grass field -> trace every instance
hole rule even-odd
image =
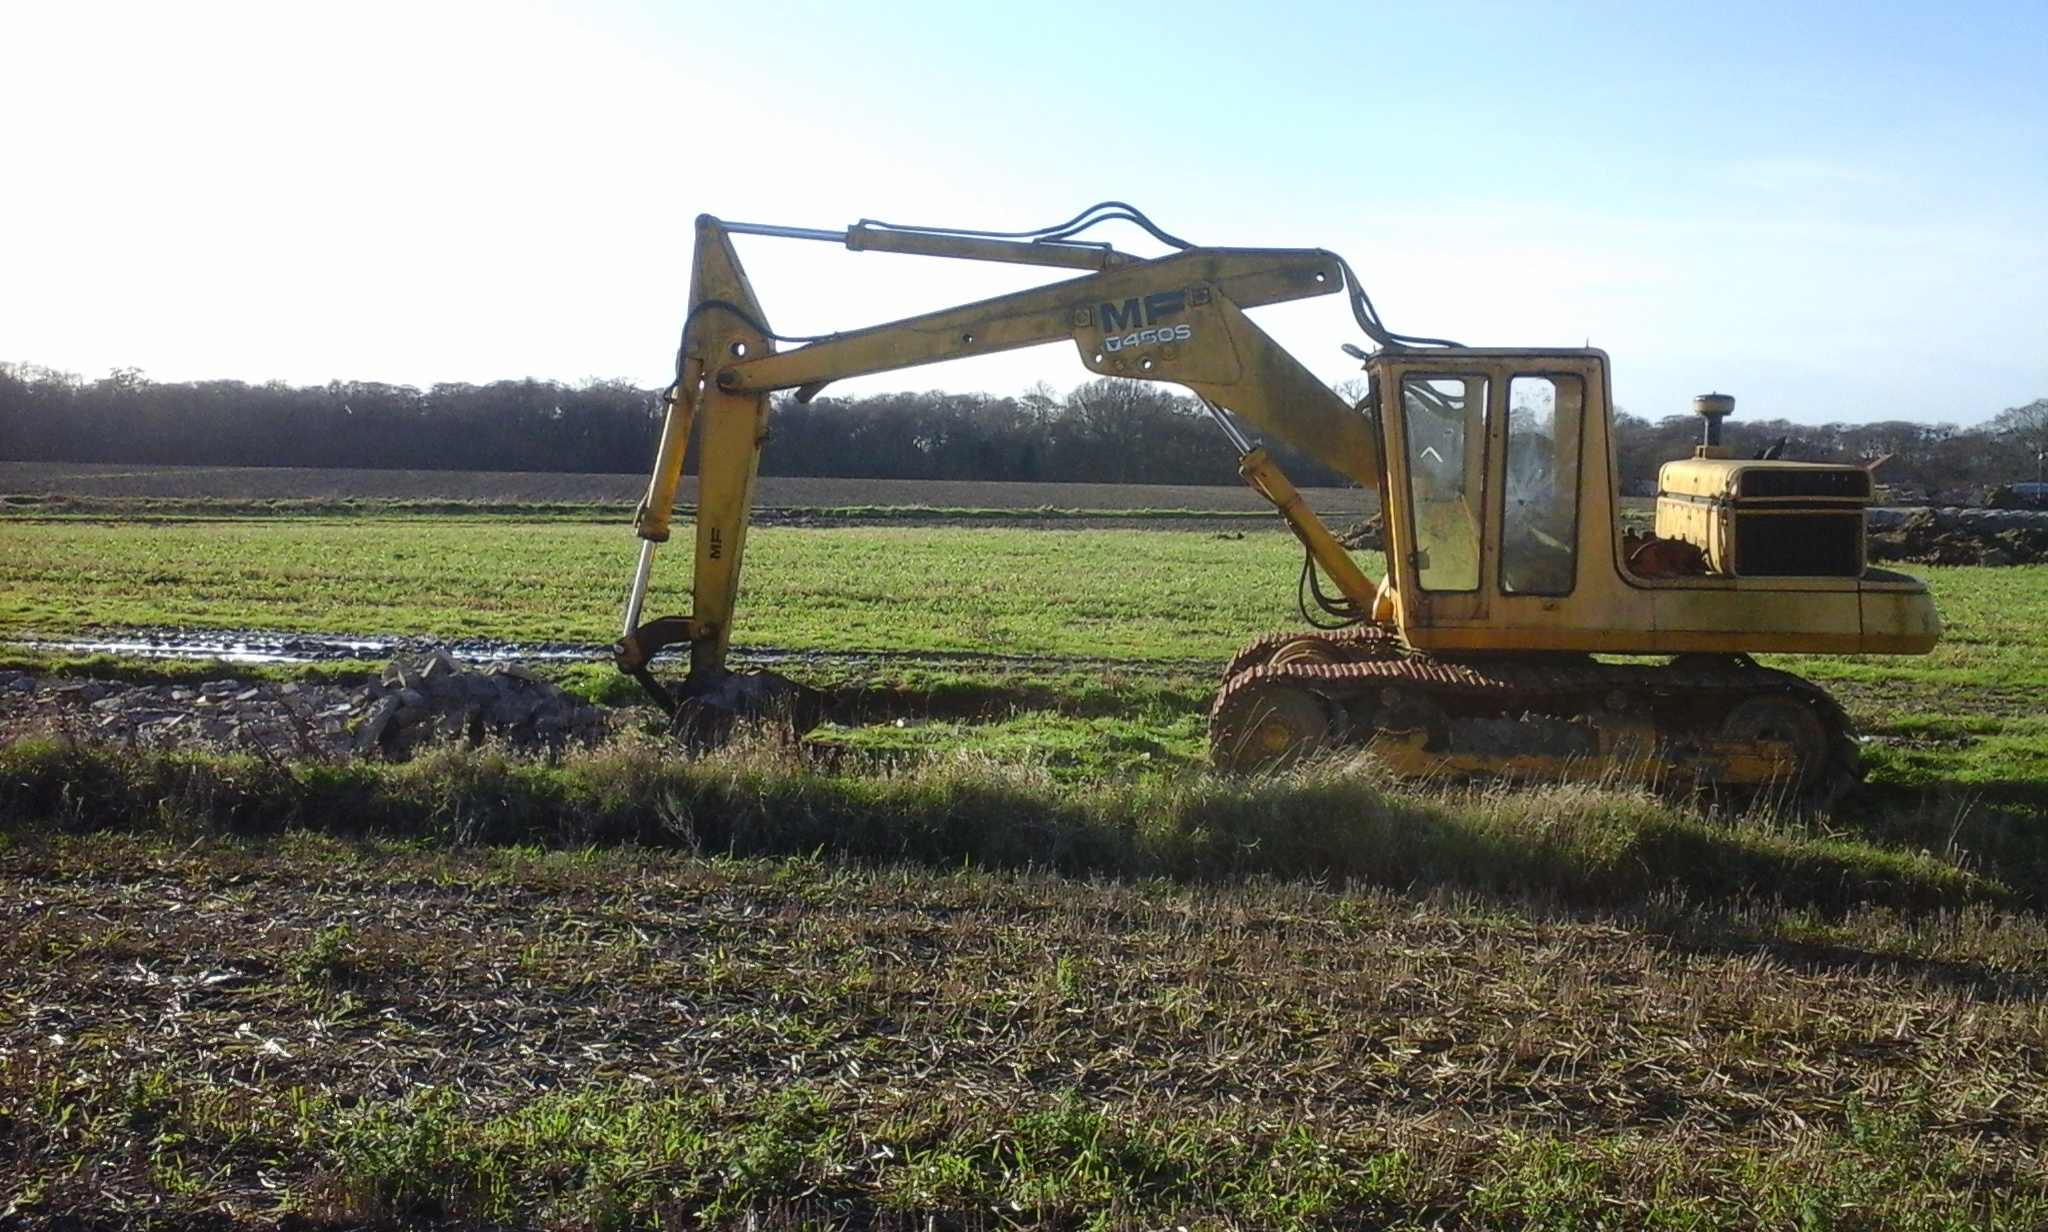
[[[912,730],[843,732],[841,742],[876,748],[984,747],[1048,753],[1058,765],[1131,769],[1161,757],[1178,766],[1200,755],[1197,713],[1221,661],[1254,633],[1298,625],[1293,589],[1300,551],[1286,534],[902,527],[760,528],[751,540],[736,645],[804,651],[969,652],[1046,657],[1046,665],[947,669],[942,680],[904,668],[818,669],[819,684],[978,685],[1035,699],[971,725],[943,718]],[[635,542],[621,526],[572,522],[445,518],[172,520],[147,524],[0,519],[0,638],[65,637],[92,628],[168,625],[605,643],[612,637]],[[1942,645],[1926,658],[1782,659],[1777,663],[1829,683],[1870,736],[1880,776],[1991,789],[2048,778],[2048,721],[2037,701],[2048,682],[2048,569],[1928,568],[1948,630]],[[686,610],[687,547],[666,555],[649,611]],[[604,673],[587,672],[584,688],[616,686]],[[1052,661],[1069,659],[1119,661],[1080,668]]]
[[[2048,732],[2034,699],[2048,682],[2048,569],[1929,569],[1951,638],[1927,660],[1785,661],[1836,690],[1873,742],[1873,785],[1832,818],[1740,814],[1602,789],[1454,790],[1389,785],[1368,765],[1340,763],[1269,781],[1223,782],[1200,772],[1200,709],[1219,661],[1252,633],[1291,624],[1298,549],[1279,533],[766,527],[751,544],[743,646],[1045,655],[991,664],[827,661],[829,680],[974,705],[696,761],[635,741],[550,765],[456,752],[405,765],[300,766],[27,743],[0,750],[0,1210],[18,1219],[336,1221],[417,1218],[544,1226],[1161,1227],[2033,1228],[2047,1220]],[[606,641],[633,546],[622,528],[519,519],[200,519],[133,525],[0,518],[0,637],[166,624]]]
[[[182,625],[608,642],[613,637],[637,542],[623,526],[408,519],[374,521],[248,519],[132,525],[0,521],[0,635],[65,635],[91,626]],[[741,644],[828,650],[968,650],[1108,657],[1227,657],[1250,633],[1287,622],[1300,550],[1283,534],[1212,535],[1140,532],[768,527],[749,538]],[[686,610],[689,548],[679,543],[658,575],[649,610]]]
[[[12,1118],[0,1187],[14,1211],[146,1211],[159,1227],[187,1211],[310,1221],[406,1218],[574,1228],[772,1226],[1136,1228],[1513,1227],[1978,1229],[2035,1227],[2048,1213],[2040,1158],[2039,925],[1984,911],[1916,918],[1867,911],[1822,922],[1751,909],[1706,926],[1671,911],[1596,916],[1499,900],[1265,882],[1210,887],[901,869],[870,873],[804,860],[711,860],[644,851],[437,850],[310,837],[195,847],[186,837],[21,840],[0,851],[0,945],[14,1006],[0,1011],[0,1115]]]

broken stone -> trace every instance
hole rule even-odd
[[[458,676],[463,674],[463,668],[443,649],[437,648],[428,654],[419,667],[420,674],[427,679],[443,676]]]
[[[486,670],[467,670],[445,654],[422,661],[394,661],[381,676],[393,684],[341,685],[216,680],[198,684],[137,687],[93,681],[39,679],[22,673],[0,673],[0,740],[21,732],[56,731],[99,740],[146,743],[153,747],[239,748],[281,757],[407,756],[428,742],[496,740],[516,749],[560,748],[567,743],[601,740],[610,727],[608,712],[561,691],[518,664],[497,664]]]
[[[357,751],[366,752],[376,747],[382,740],[393,719],[399,712],[401,704],[396,697],[386,697],[373,704],[358,726],[355,737]]]

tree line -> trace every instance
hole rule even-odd
[[[29,365],[0,365],[0,460],[159,465],[258,466],[633,473],[649,470],[660,427],[660,393],[621,381],[450,383],[425,388],[351,380],[308,386],[223,380],[160,384],[129,368],[94,381]],[[786,476],[1065,482],[1227,484],[1237,482],[1234,452],[1197,402],[1160,385],[1104,378],[1061,392],[1041,384],[1014,398],[932,391],[797,401],[778,397],[762,459],[763,474]],[[1740,457],[1777,445],[1782,457],[1798,460],[1871,462],[1889,456],[1878,477],[1893,487],[1942,496],[2038,477],[2048,459],[2048,397],[1969,428],[1903,421],[1815,425],[1732,419],[1724,437]],[[1658,464],[1689,454],[1700,424],[1690,413],[1653,421],[1621,412],[1616,419],[1619,479],[1634,491],[1654,484]],[[1339,482],[1333,474],[1285,448],[1274,449],[1284,468],[1304,487]]]

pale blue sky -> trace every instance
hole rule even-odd
[[[1392,328],[1490,346],[1597,344],[1612,353],[1620,405],[1654,418],[1713,388],[1737,394],[1744,416],[1974,421],[2048,393],[2048,4],[980,4],[667,3],[39,4],[0,0],[0,142],[11,167],[1,199],[0,357],[86,372],[135,364],[158,378],[482,380],[522,376],[664,381],[680,322],[692,215],[836,228],[859,218],[1010,229],[1054,222],[1102,198],[1124,198],[1198,243],[1330,247],[1353,261]],[[773,325],[796,334],[866,324],[1040,280],[1040,273],[753,240],[742,243]],[[1014,392],[1040,378],[1064,388],[1086,377],[1069,348],[1049,349],[851,383],[849,390],[940,387]],[[1352,373],[1337,344],[1360,339],[1335,298],[1263,311],[1260,318],[1331,381]]]

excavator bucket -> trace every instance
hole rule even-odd
[[[770,670],[733,672],[722,667],[696,668],[673,690],[651,672],[653,658],[669,645],[694,642],[704,630],[689,617],[667,616],[638,625],[613,646],[613,658],[621,670],[638,681],[649,696],[671,719],[671,732],[692,748],[703,749],[722,745],[743,725],[764,725],[802,736],[823,721],[828,700],[825,694]]]
[[[823,721],[828,697],[823,693],[773,671],[759,670],[729,673],[702,690],[683,693],[671,715],[671,732],[690,747],[702,749],[723,745],[742,727],[755,726],[797,737],[811,731]]]

